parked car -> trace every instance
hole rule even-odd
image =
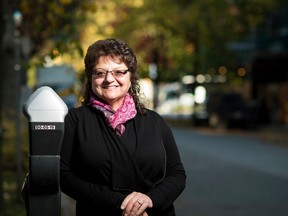
[[[256,103],[245,101],[239,93],[227,93],[223,94],[210,94],[205,103],[203,104],[196,105],[193,117],[193,121],[195,125],[199,125],[201,123],[206,123],[211,127],[234,128],[253,128],[257,127],[258,119],[258,106],[254,104]]]

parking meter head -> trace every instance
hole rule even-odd
[[[27,99],[22,108],[24,114],[30,122],[64,122],[64,119],[68,111],[67,105],[64,102],[55,91],[51,88],[47,86],[44,86],[39,88]]]

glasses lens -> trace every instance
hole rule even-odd
[[[102,70],[98,70],[96,71],[95,71],[91,74],[93,75],[97,78],[101,78],[106,76],[106,72]]]
[[[119,78],[123,77],[125,73],[124,71],[118,70],[114,70],[113,72],[113,76]]]

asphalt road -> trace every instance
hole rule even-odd
[[[219,133],[212,130],[200,130],[172,128],[187,174],[187,185],[184,191],[176,201],[175,205],[177,216],[288,216],[288,148],[269,144],[269,140],[260,138],[244,132],[236,133],[224,132],[226,133]],[[68,199],[63,193],[62,198],[62,216],[71,216],[75,215],[74,200]]]
[[[230,134],[229,132],[225,133],[215,133],[212,131],[196,131],[192,129],[181,129],[173,128],[173,132],[178,145],[181,156],[187,172],[187,185],[185,190],[175,202],[177,216],[288,216],[288,148],[272,145],[260,139],[256,136],[248,136],[244,133]]]

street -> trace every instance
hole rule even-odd
[[[271,145],[253,136],[247,136],[240,134],[219,134],[212,131],[196,131],[192,129],[181,129],[173,128],[173,132],[187,173],[187,185],[185,190],[177,200],[175,204],[177,216],[284,216],[288,216],[288,148]]]
[[[181,196],[176,200],[175,205],[177,216],[288,216],[288,148],[272,145],[254,136],[248,135],[244,132],[236,134],[230,133],[218,133],[212,130],[203,130],[172,128],[187,174],[187,184],[185,189]],[[62,216],[71,216],[75,215],[74,202],[62,194]]]

